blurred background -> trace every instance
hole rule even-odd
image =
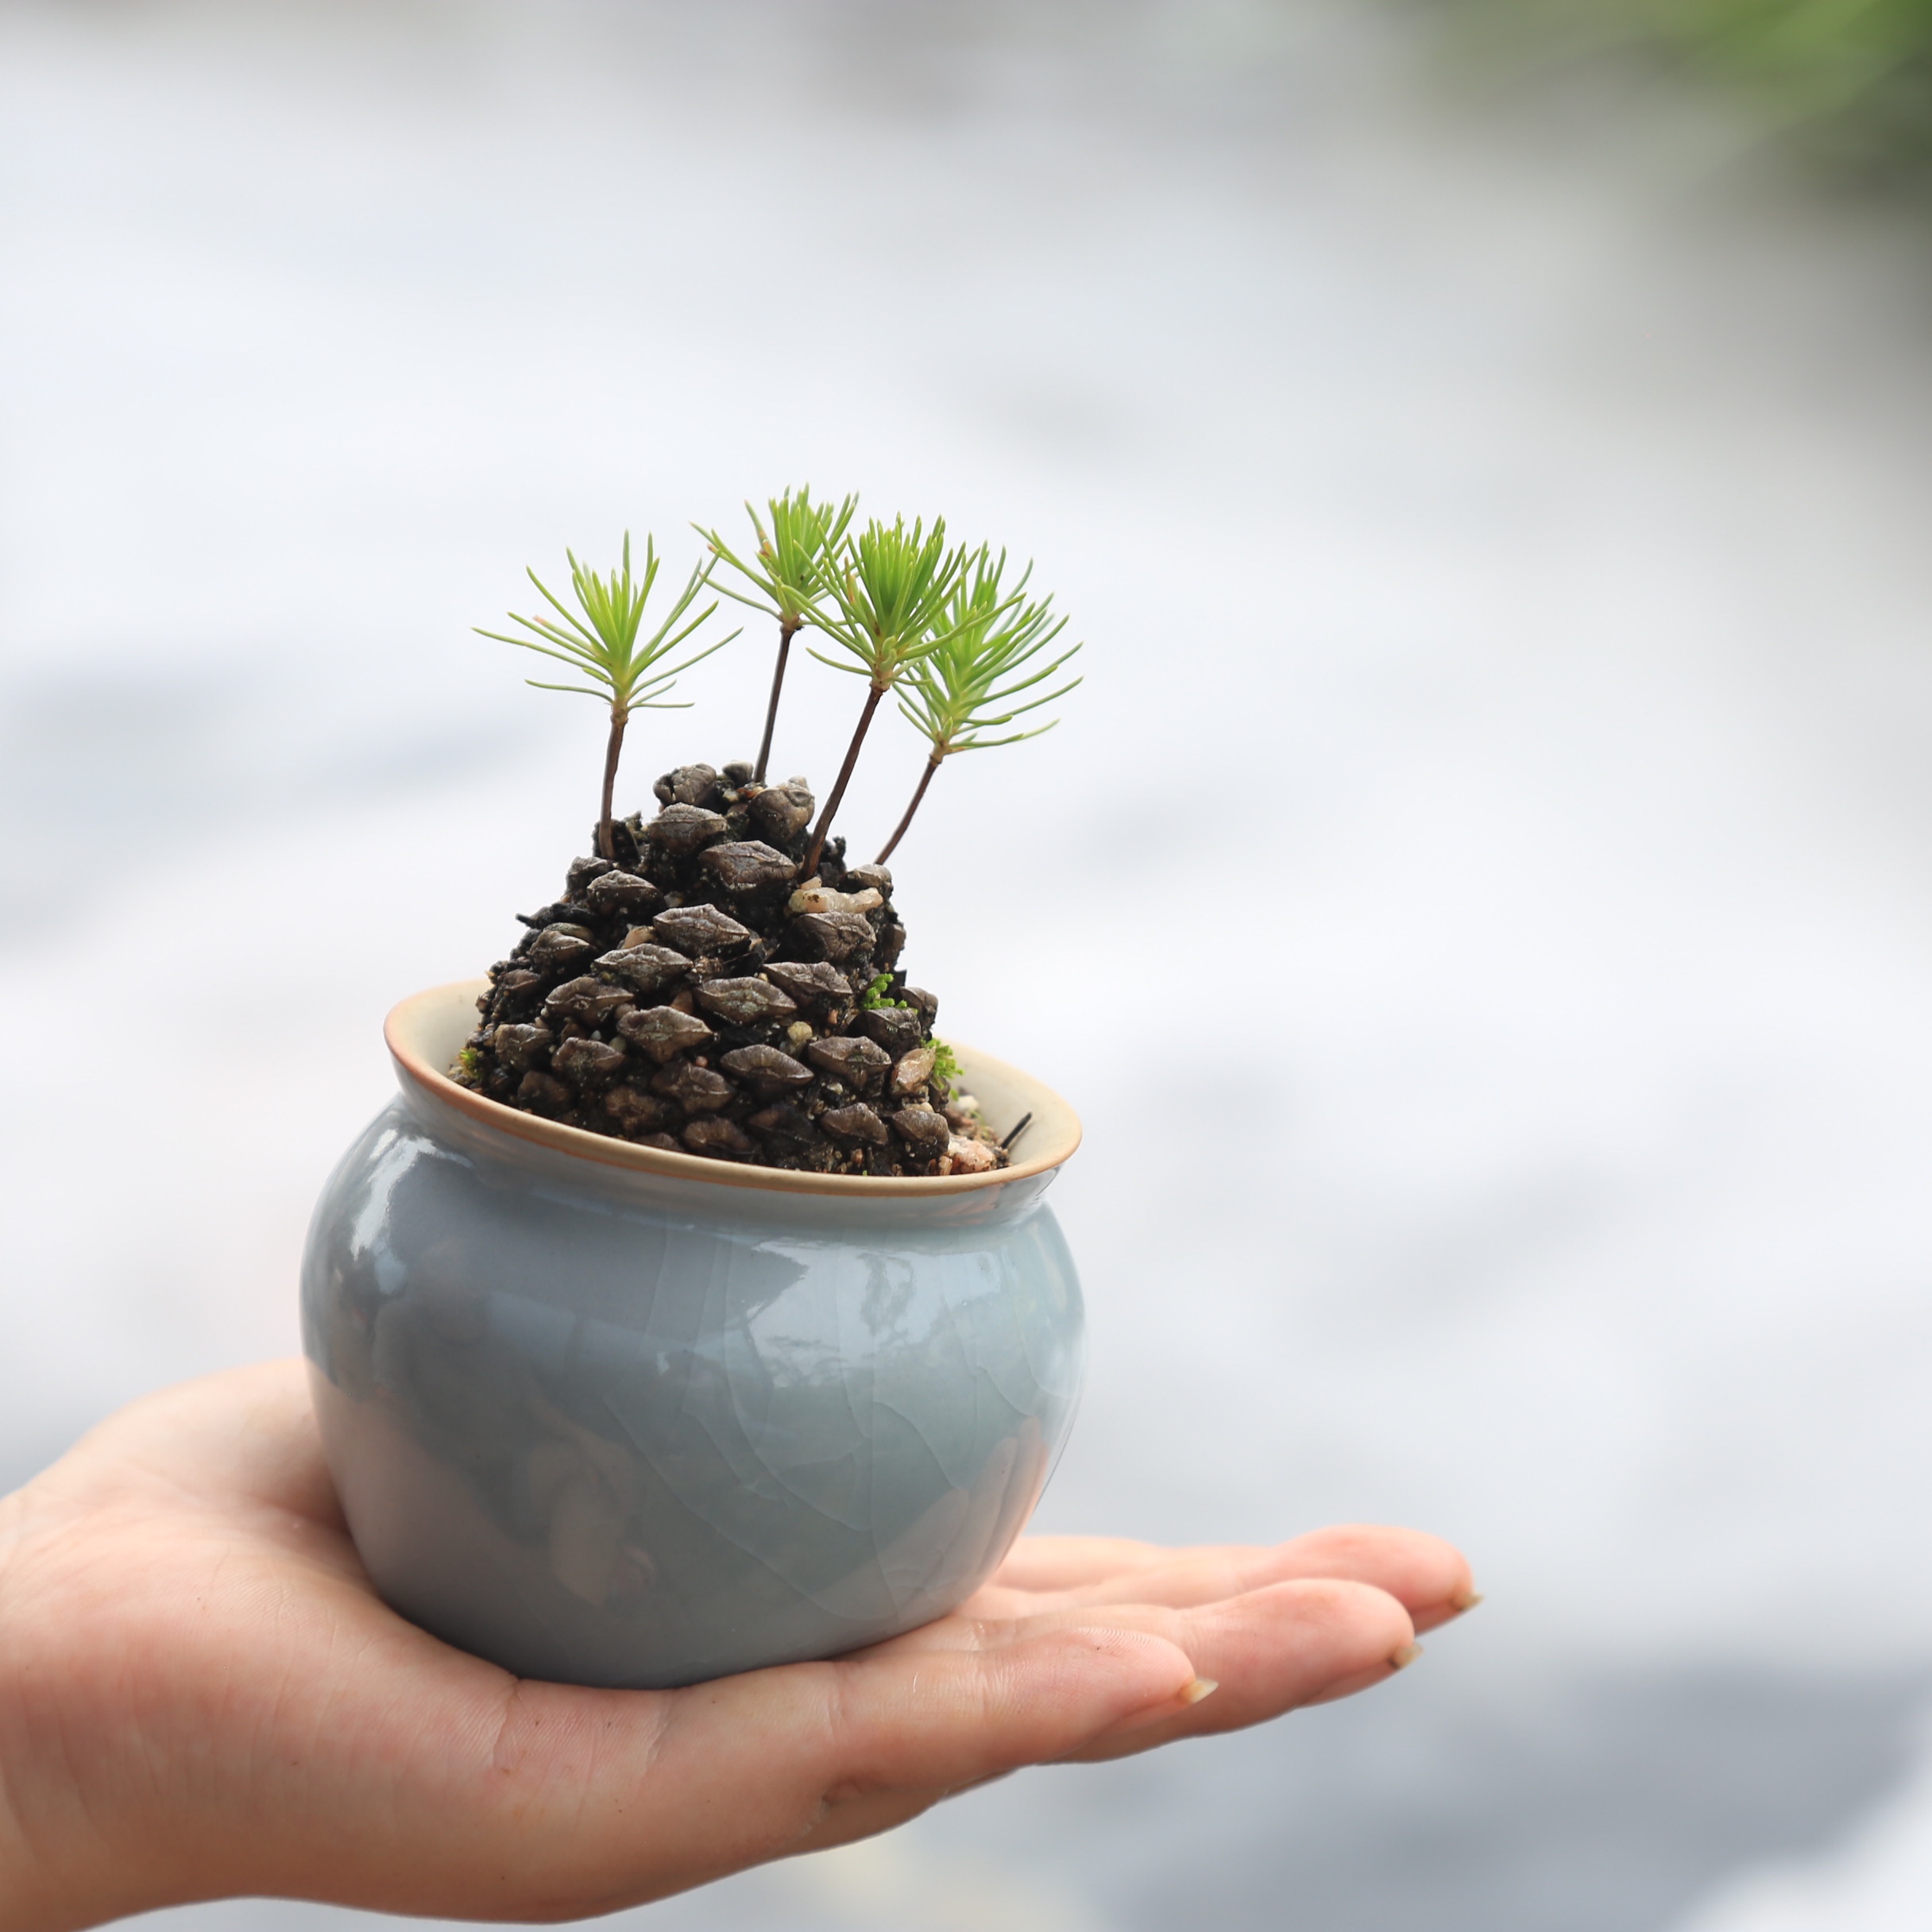
[[[469,634],[526,599],[520,573],[653,531],[679,571],[742,499],[805,480],[1030,554],[1087,641],[1087,682],[1045,741],[948,766],[895,864],[915,977],[941,995],[945,1030],[1029,1065],[1074,1099],[1091,1138],[1055,1193],[1090,1296],[1089,1393],[1042,1523],[1160,1539],[1268,1540],[1335,1519],[1409,1521],[1462,1542],[1490,1601],[1385,1689],[1241,1737],[983,1790],[879,1842],[761,1872],[633,1916],[664,1932],[1900,1932],[1932,1919],[1932,279],[1926,272],[1932,10],[1779,0],[6,0],[0,6],[0,1476],[20,1481],[115,1405],[157,1382],[292,1348],[298,1249],[322,1177],[389,1088],[378,1022],[400,994],[481,970],[585,843],[602,741],[590,705],[525,690],[516,654]],[[672,763],[750,755],[769,667],[756,630],[632,734],[620,805]],[[780,722],[777,771],[830,772],[856,687],[807,664]],[[877,737],[844,815],[856,835],[891,825],[922,755],[900,726]],[[173,1932],[336,1932],[352,1914],[247,1901],[160,1915]]]

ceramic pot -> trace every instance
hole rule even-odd
[[[662,1687],[846,1651],[912,1629],[956,1605],[993,1570],[1033,1509],[1070,1428],[1081,1376],[1084,1315],[1073,1262],[1043,1194],[1080,1136],[1070,1107],[1017,1069],[958,1048],[968,1084],[997,1128],[1034,1114],[1012,1167],[987,1175],[902,1179],[804,1175],[645,1149],[501,1107],[444,1076],[473,1024],[478,982],[419,994],[390,1014],[385,1033],[402,1090],[345,1155],[318,1203],[303,1268],[303,1331],[325,1449],[358,1551],[384,1600],[435,1635],[524,1676],[601,1686]]]

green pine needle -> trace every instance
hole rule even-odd
[[[899,710],[928,739],[935,764],[953,753],[1014,744],[1052,729],[1057,720],[997,737],[986,736],[1064,696],[1083,681],[1078,678],[1021,702],[1014,702],[1049,679],[1083,647],[1077,643],[1044,664],[1029,669],[1065,629],[1067,620],[1053,615],[1051,595],[1033,601],[1023,594],[1033,567],[1030,562],[1010,593],[1001,589],[1007,559],[1003,551],[995,561],[983,547],[953,588],[941,636],[932,650],[912,666],[901,689]]]
[[[748,500],[744,506],[756,535],[756,549],[748,562],[730,549],[718,532],[694,525],[718,559],[732,568],[750,588],[750,594],[721,583],[716,586],[723,595],[775,615],[786,635],[797,632],[814,612],[821,597],[826,570],[840,551],[859,500],[849,495],[837,505],[813,500],[807,485],[768,500],[769,530]]]
[[[531,636],[524,637],[478,629],[478,634],[558,660],[590,681],[584,684],[527,680],[535,688],[589,695],[609,701],[612,721],[621,724],[637,709],[690,708],[665,699],[679,675],[736,637],[736,631],[671,665],[663,662],[693,636],[719,608],[715,600],[693,617],[686,615],[709,580],[710,565],[696,567],[661,624],[640,642],[643,620],[660,564],[648,535],[642,576],[633,579],[628,533],[625,534],[620,568],[604,577],[585,567],[566,550],[578,610],[570,609],[531,570],[527,574],[556,616],[508,615]]]
[[[936,519],[929,534],[916,519],[909,529],[901,517],[889,526],[874,520],[818,573],[825,601],[810,620],[852,663],[813,650],[811,655],[834,668],[867,678],[873,691],[883,694],[906,667],[932,653],[944,639],[946,606],[968,562],[964,550],[948,551],[944,519]]]

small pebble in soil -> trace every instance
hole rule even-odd
[[[752,801],[749,809],[750,820],[763,837],[780,846],[789,846],[808,825],[815,802],[810,792],[794,782],[791,785],[767,788]]]
[[[755,1143],[736,1122],[722,1116],[694,1120],[685,1127],[682,1138],[686,1146],[693,1152],[714,1157],[747,1154],[755,1150]]]
[[[901,1109],[891,1115],[891,1123],[902,1137],[925,1153],[936,1154],[946,1150],[952,1137],[949,1125],[940,1114],[925,1106]]]
[[[570,966],[588,958],[592,949],[590,933],[582,926],[565,923],[554,923],[543,927],[532,939],[527,957],[540,967],[550,969]]]
[[[806,1057],[818,1068],[864,1091],[875,1084],[891,1064],[890,1056],[874,1041],[854,1036],[834,1036],[813,1040],[806,1048]]]
[[[786,901],[786,910],[794,916],[811,914],[863,914],[879,908],[884,903],[881,894],[872,888],[853,894],[819,883],[813,883],[795,891]]]
[[[683,859],[726,835],[728,829],[724,816],[689,804],[672,804],[643,827],[643,838],[671,859]]]
[[[753,1132],[771,1138],[806,1145],[817,1138],[817,1130],[811,1117],[789,1102],[778,1101],[748,1116],[745,1124]]]
[[[716,1072],[682,1060],[664,1065],[653,1077],[650,1085],[655,1093],[675,1100],[690,1113],[713,1112],[725,1107],[736,1095],[732,1083]]]
[[[539,1071],[533,1070],[525,1072],[516,1090],[517,1103],[526,1110],[554,1116],[566,1111],[571,1103],[572,1095],[563,1083],[552,1076]]]
[[[718,1063],[727,1073],[748,1082],[762,1098],[768,1101],[785,1090],[809,1086],[815,1077],[811,1068],[774,1046],[759,1044],[735,1049],[723,1055]]]
[[[661,804],[701,807],[711,804],[721,788],[719,772],[707,764],[698,763],[676,768],[656,781],[653,791]]]
[[[586,890],[591,883],[614,870],[612,862],[600,856],[585,856],[573,861],[566,872],[566,898],[573,901],[586,898]]]
[[[651,924],[659,940],[694,957],[701,955],[724,956],[746,949],[755,937],[741,922],[709,904],[673,907],[658,914]]]
[[[736,1025],[748,1026],[768,1020],[786,1018],[796,1011],[794,1003],[782,991],[766,980],[755,977],[712,979],[697,987],[697,1004]]]
[[[797,864],[770,845],[756,840],[714,844],[701,852],[700,862],[705,871],[729,893],[744,894],[782,886],[796,875]]]
[[[622,1068],[625,1060],[624,1048],[591,1037],[566,1040],[552,1051],[551,1064],[553,1072],[578,1084],[600,1084],[610,1080]]]
[[[860,1101],[845,1107],[828,1110],[819,1117],[818,1124],[825,1132],[844,1142],[883,1145],[890,1137],[887,1124],[871,1107]]]
[[[678,1117],[676,1105],[627,1082],[612,1088],[604,1099],[605,1109],[628,1134],[660,1129]]]
[[[506,1066],[521,1072],[539,1067],[545,1062],[554,1037],[549,1028],[543,1024],[507,1024],[497,1026],[490,1038],[497,1058]]]
[[[870,922],[860,914],[837,912],[807,913],[794,919],[790,931],[826,960],[837,964],[872,945],[875,937]]]
[[[613,976],[640,995],[654,995],[683,978],[690,971],[690,963],[682,953],[656,944],[641,944],[616,949],[600,956],[595,963],[600,970]]]
[[[551,1072],[576,1086],[604,1087],[624,1070],[624,1048],[603,1039],[568,1039],[551,1055]]]
[[[618,1032],[660,1065],[686,1052],[694,1050],[714,1037],[711,1028],[695,1015],[669,1005],[630,1011],[617,1022]]]
[[[647,914],[663,901],[663,890],[647,879],[628,872],[612,870],[595,879],[585,894],[585,904],[600,918],[621,916],[633,918]]]
[[[913,1010],[887,1007],[868,1010],[860,1015],[859,1023],[863,1033],[895,1058],[908,1052],[918,1044],[925,1030],[919,1014]]]
[[[964,1174],[990,1172],[1001,1163],[999,1150],[992,1142],[956,1136],[949,1142],[947,1153],[951,1163],[950,1172]]]
[[[825,961],[773,960],[765,968],[768,977],[780,987],[802,1007],[821,1003],[835,1006],[849,1006],[853,999],[852,988],[847,977]]]
[[[574,1021],[588,1027],[595,1027],[631,1006],[632,995],[625,987],[612,985],[596,977],[585,976],[566,982],[551,991],[543,1003],[547,1019]]]
[[[891,1082],[891,1092],[899,1097],[922,1093],[930,1083],[936,1061],[936,1049],[930,1045],[915,1047],[904,1053],[894,1066]]]

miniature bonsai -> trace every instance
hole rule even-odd
[[[574,611],[530,575],[554,616],[511,620],[531,635],[481,633],[566,661],[586,682],[533,686],[586,694],[609,704],[610,720],[594,854],[571,862],[559,899],[520,918],[527,933],[491,970],[479,1026],[459,1056],[454,1077],[503,1104],[639,1144],[717,1159],[810,1171],[889,1176],[983,1173],[1004,1165],[1024,1121],[999,1141],[959,1084],[957,1062],[933,1033],[937,999],[908,983],[900,962],[907,941],[883,859],[900,843],[937,766],[954,752],[1018,741],[1049,726],[986,736],[1069,691],[1079,679],[1029,698],[1074,652],[1032,668],[1065,628],[1045,600],[1001,589],[1006,557],[948,546],[944,521],[854,524],[857,500],[817,504],[802,489],[751,511],[756,547],[742,559],[717,535],[659,624],[643,630],[659,558],[647,539],[642,578],[632,579],[628,537],[620,569],[602,577],[569,557]],[[655,782],[656,813],[616,817],[613,797],[626,725],[634,711],[666,708],[678,676],[738,632],[667,663],[717,612],[717,600],[690,614],[707,589],[773,614],[779,641],[758,761],[678,766]],[[808,628],[826,643],[813,658],[867,680],[861,713],[823,810],[805,778],[765,781],[791,643]],[[833,826],[876,713],[892,693],[930,748],[912,804],[875,863],[850,865]]]

